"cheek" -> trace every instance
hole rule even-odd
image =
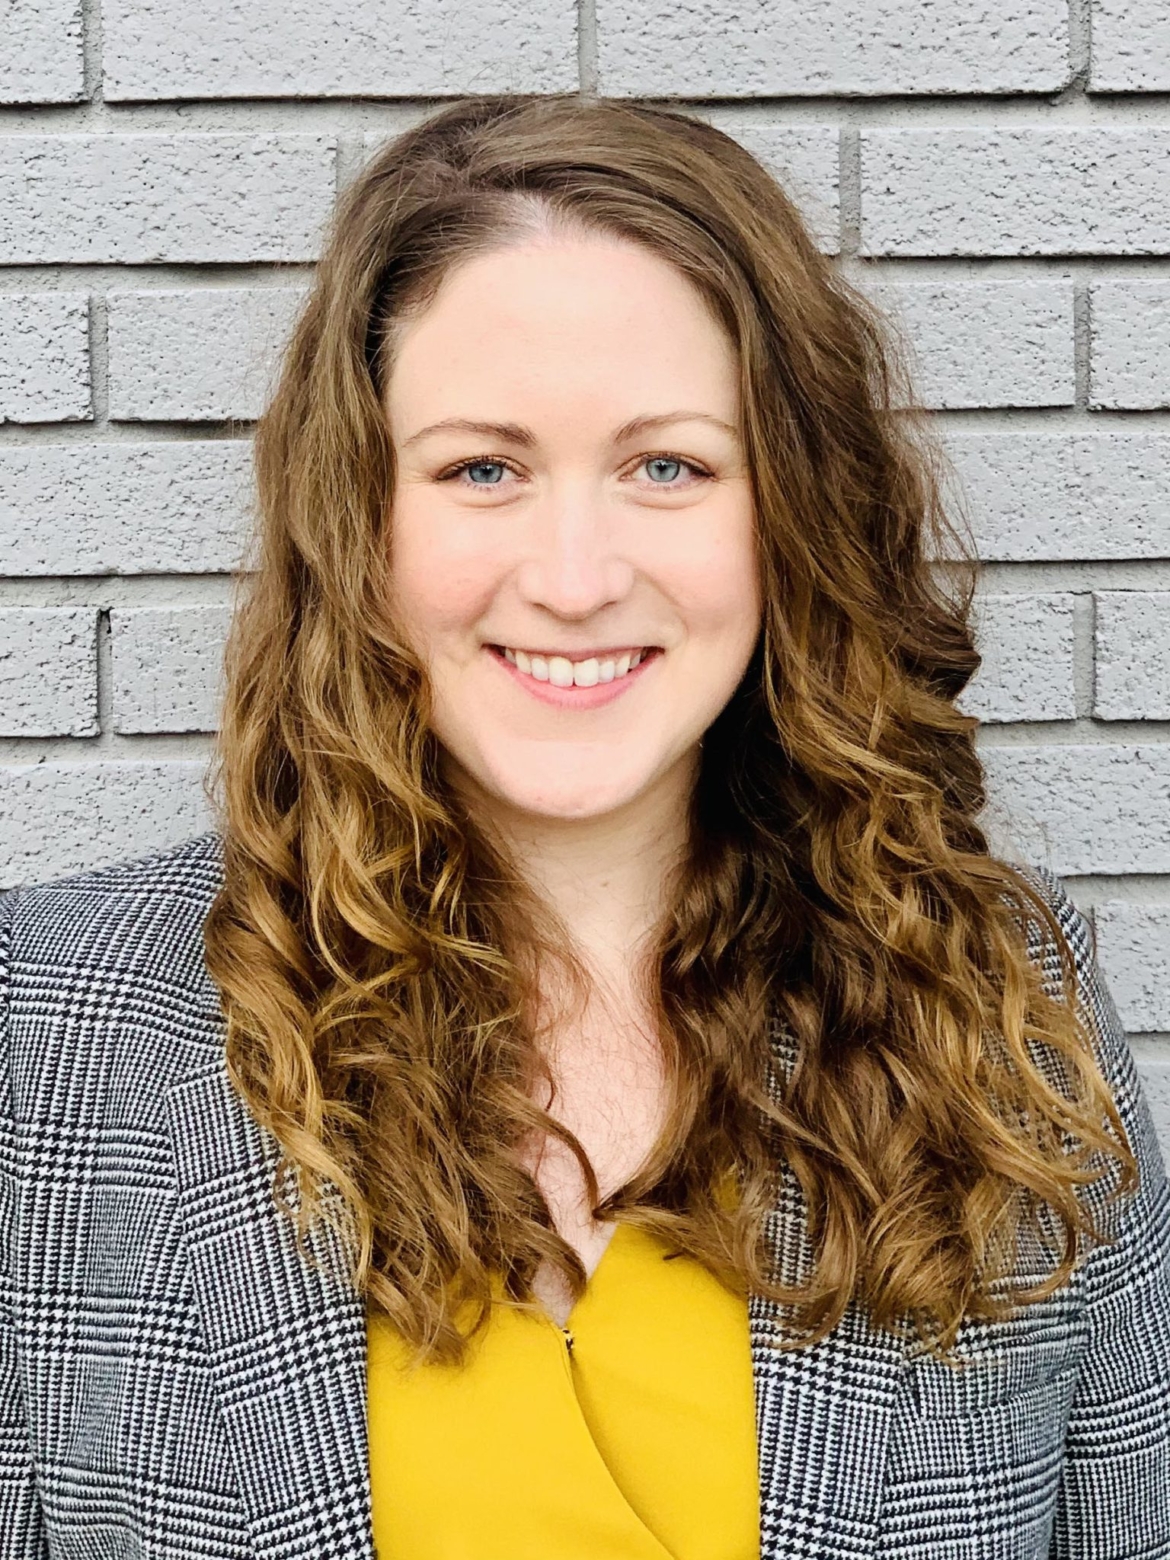
[[[420,649],[478,622],[491,602],[501,577],[500,563],[486,554],[481,542],[478,547],[468,545],[469,539],[454,535],[450,528],[427,523],[427,516],[404,507],[393,516],[389,578],[395,616]]]
[[[762,604],[754,532],[749,523],[741,523],[712,532],[681,556],[672,572],[670,591],[691,634],[696,638],[717,641],[728,646],[728,654],[746,657],[754,644],[760,624]]]

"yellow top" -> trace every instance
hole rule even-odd
[[[377,1560],[759,1560],[759,1504],[753,1379],[746,1304],[687,1254],[670,1257],[663,1242],[634,1226],[619,1224],[564,1330],[551,1319],[498,1305],[462,1367],[429,1363],[409,1372],[410,1350],[382,1313],[368,1313],[368,1415],[374,1534]]]

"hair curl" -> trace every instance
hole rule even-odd
[[[945,1353],[966,1316],[996,1318],[1064,1283],[1097,1230],[1076,1188],[1120,1164],[1119,1188],[1133,1185],[1134,1161],[1075,999],[1075,970],[1052,912],[1024,873],[993,857],[977,820],[985,799],[972,719],[954,703],[979,664],[969,624],[974,565],[939,500],[939,479],[878,317],[815,246],[782,187],[741,145],[698,118],[661,108],[565,95],[501,95],[458,101],[388,144],[344,192],[273,396],[255,431],[260,553],[232,620],[215,765],[226,876],[204,927],[208,968],[223,997],[232,1083],[281,1147],[275,1196],[303,1238],[319,1216],[346,1236],[354,1283],[426,1358],[462,1358],[461,1306],[482,1326],[498,1272],[515,1304],[531,1304],[534,1272],[548,1258],[580,1295],[586,1276],[516,1151],[534,1131],[553,1132],[579,1157],[598,1216],[617,1215],[663,1234],[740,1289],[776,1299],[792,1320],[785,1347],[824,1336],[855,1298],[880,1326],[916,1326]],[[640,1173],[601,1203],[584,1148],[533,1097],[545,1069],[532,1016],[537,974],[560,954],[550,917],[443,782],[429,725],[426,672],[388,618],[386,565],[396,465],[382,397],[399,322],[426,305],[453,264],[549,228],[603,232],[648,247],[688,277],[726,329],[740,364],[742,427],[756,510],[765,622],[750,669],[705,740],[686,860],[648,968],[672,1097],[664,1135]],[[764,1230],[785,1173],[800,1182],[815,1261],[797,1279],[777,1273]],[[1026,1226],[1055,1231],[1051,1271],[1011,1285]],[[1063,993],[1048,991],[1025,941],[1029,928],[1062,950]],[[781,1034],[799,1062],[777,1070]]]

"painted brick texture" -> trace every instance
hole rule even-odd
[[[186,262],[302,261],[314,259],[335,186],[334,148],[330,138],[310,135],[160,134],[76,134],[0,136],[0,265]]]
[[[1170,132],[1159,93],[1170,93],[1170,7],[1155,0],[713,0],[652,6],[647,0],[450,0],[442,5],[393,0],[205,1],[8,0],[0,26],[0,607],[0,888],[143,852],[208,826],[201,782],[215,724],[234,573],[245,564],[251,518],[251,440],[340,190],[382,143],[452,96],[500,91],[575,91],[666,102],[728,131],[768,165],[804,212],[819,246],[884,311],[949,465],[946,490],[984,559],[974,616],[982,667],[959,703],[980,720],[994,849],[1056,868],[1095,923],[1101,956],[1170,1144]]]
[[[977,537],[979,554],[984,560],[1013,562],[1136,559],[1160,560],[1170,556],[1170,439],[1163,431],[1122,431],[1111,424],[1106,431],[987,432],[967,427],[951,434],[946,443]]]
[[[1099,742],[1067,745],[1048,741],[1032,744],[985,745],[983,752],[992,790],[1012,836],[1029,859],[1044,861],[1058,873],[1072,876],[1170,874],[1170,745],[1158,743]]]
[[[225,606],[189,606],[185,607],[115,609],[111,614],[113,657],[113,701],[114,729],[120,733],[184,732],[213,732],[216,728],[223,646],[230,622],[230,612]]]
[[[274,369],[305,289],[282,286],[244,289],[217,287],[180,290],[112,291],[107,311],[109,415],[113,421],[211,421],[256,419],[263,408]]]
[[[88,296],[84,293],[43,291],[32,293],[0,293],[0,422],[31,423],[82,420],[91,417],[91,394]]]
[[[1170,250],[1170,128],[1086,125],[1069,128],[953,128],[949,126],[929,129],[865,130],[861,133],[861,254],[875,256],[1111,254],[1136,256]]]
[[[599,90],[609,95],[661,95],[669,76],[669,91],[688,97],[723,97],[1043,92],[1060,90],[1069,78],[1066,7],[1058,0],[988,3],[957,7],[948,0],[709,0],[700,6],[689,0],[668,7],[640,0],[596,0]]]
[[[251,444],[243,439],[191,442],[164,441],[134,445],[123,442],[13,445],[0,450],[0,575],[26,577],[115,574],[119,575],[223,572],[237,567],[240,558],[251,469]]]
[[[1094,714],[1102,720],[1170,721],[1170,592],[1108,591],[1095,593],[1096,638]]]
[[[84,78],[81,0],[6,0],[3,13],[0,54],[0,104],[37,104],[70,103],[83,99],[85,85]]]
[[[984,662],[959,701],[961,708],[989,724],[1069,720],[1077,714],[1074,669],[1074,625],[1075,597],[1072,593],[1044,594],[1022,592],[1008,595],[983,594],[976,602],[976,643]]]
[[[1093,42],[1090,82],[1094,90],[1102,92],[1164,92],[1170,90],[1170,13],[1163,0],[1092,0],[1091,22]]]
[[[0,736],[27,737],[92,736],[100,731],[97,692],[96,649],[97,614],[91,609],[49,608],[0,608]]]
[[[1155,409],[1170,406],[1170,280],[1156,281],[1116,279],[1094,283],[1089,291],[1090,331],[1090,404],[1093,409]]]
[[[5,876],[8,883],[43,881],[75,870],[79,861],[114,861],[165,848],[212,826],[201,784],[205,766],[200,760],[132,760],[0,766],[0,817],[19,817],[22,827],[4,840]]]
[[[963,410],[990,407],[1053,407],[1074,405],[1076,385],[1074,346],[1074,290],[1071,283],[990,282],[888,283],[869,287],[869,292],[893,324],[904,348],[915,400],[931,409]]]
[[[187,12],[176,27],[176,10],[170,0],[104,0],[105,96],[109,101],[338,96],[419,97],[494,91],[536,92],[569,91],[577,86],[577,13],[572,0],[552,0],[535,10],[523,0],[457,0],[449,5],[413,4],[398,0],[355,0],[328,8],[307,0],[257,0],[245,7],[236,0],[208,0]]]

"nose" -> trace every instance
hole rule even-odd
[[[564,500],[551,504],[538,516],[534,516],[530,545],[518,571],[518,589],[526,601],[565,619],[585,619],[622,600],[631,589],[635,575],[634,566],[621,549],[610,516],[605,513],[604,506],[583,497],[577,501]]]

